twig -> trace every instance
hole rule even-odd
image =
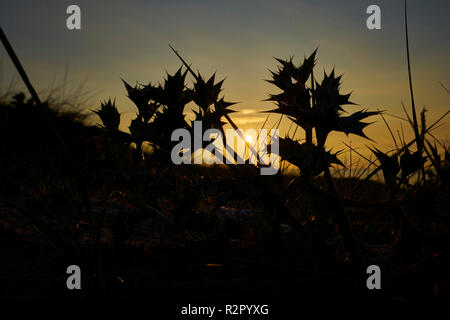
[[[384,117],[382,112],[378,109],[379,113],[383,120],[390,134],[397,149],[398,149],[398,144],[397,146],[396,140],[392,132],[390,127]]]
[[[40,100],[38,95],[31,83],[26,73],[19,60],[1,27],[0,28],[0,39],[9,55],[18,72],[20,75],[37,106],[42,106],[41,100]],[[68,158],[71,159],[70,154],[64,142],[45,109],[43,109],[44,114],[49,125],[51,129],[54,133],[57,139],[61,145]]]

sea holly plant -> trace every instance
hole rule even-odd
[[[389,156],[376,148],[370,150],[372,151],[375,155],[380,163],[385,183],[391,195],[393,195],[396,189],[397,183],[397,176],[400,170],[400,168],[398,160],[398,156],[395,154]]]
[[[97,114],[101,120],[104,128],[111,131],[117,130],[119,129],[120,121],[120,114],[117,109],[115,105],[115,100],[111,101],[111,99],[108,100],[101,103],[101,105],[100,109],[92,111]]]
[[[337,157],[338,153],[333,153],[330,151],[325,151],[321,148],[313,144],[301,143],[288,137],[280,138],[280,156],[285,160],[302,170],[301,175],[311,177],[316,176],[323,172],[323,166],[321,160],[323,156],[329,165],[334,164],[344,166],[344,165]]]
[[[203,127],[210,129],[217,129],[221,131],[222,134],[225,138],[225,133],[222,127],[227,123],[222,119],[227,115],[236,111],[230,109],[228,108],[236,103],[226,102],[223,97],[219,98],[224,80],[215,83],[215,74],[212,75],[208,81],[205,81],[199,72],[195,80],[193,90],[193,100],[199,108],[198,111],[194,110],[195,118],[191,123],[190,127],[192,131],[194,121],[201,121]],[[201,146],[205,148],[205,145]]]
[[[337,157],[337,153],[325,150],[326,139],[333,130],[368,138],[362,130],[371,123],[361,121],[380,112],[371,112],[361,110],[346,116],[344,106],[355,104],[349,100],[351,94],[341,94],[340,89],[342,76],[336,76],[334,69],[328,74],[324,72],[323,78],[320,83],[315,81],[313,72],[316,61],[316,49],[307,59],[305,56],[303,63],[298,66],[294,65],[292,58],[285,60],[276,58],[280,65],[276,71],[271,71],[272,79],[267,81],[276,86],[282,92],[277,94],[271,94],[267,100],[276,102],[277,108],[268,112],[281,114],[305,131],[305,143],[288,136],[280,140],[280,156],[282,160],[286,160],[299,168],[300,172],[300,180],[307,181],[324,172],[329,191],[337,194],[329,168],[332,164],[343,165]],[[340,203],[336,203],[334,209],[336,222],[343,236],[344,245],[352,262],[358,264],[360,259],[358,249],[351,228]],[[315,142],[313,142],[313,130],[315,134]]]
[[[151,155],[162,160],[170,160],[171,151],[177,142],[172,141],[171,137],[173,132],[178,129],[185,129],[192,133],[190,137],[194,137],[194,121],[201,121],[203,130],[216,129],[224,133],[225,118],[234,111],[228,108],[235,103],[225,101],[220,95],[222,91],[223,80],[216,83],[214,73],[206,82],[200,73],[195,75],[195,80],[191,88],[186,87],[186,77],[188,70],[184,71],[180,67],[173,75],[168,74],[163,83],[132,86],[122,79],[129,98],[137,108],[136,118],[132,120],[129,128],[130,134],[122,133],[129,136],[129,142],[135,143],[137,159],[141,159],[143,154],[143,143],[150,144]],[[114,102],[109,101],[102,103],[100,110],[93,111],[101,118],[104,127],[109,131],[119,131],[120,117]],[[192,110],[195,116],[194,120],[190,121],[186,120],[187,105],[194,101],[196,106]],[[204,142],[201,146],[191,143],[192,148],[188,151],[192,156],[196,150],[194,148],[205,148],[210,142]]]
[[[336,76],[334,69],[328,74],[324,73],[323,79],[320,83],[315,81],[313,71],[316,61],[316,49],[309,57],[304,59],[303,63],[298,66],[294,65],[292,58],[286,60],[275,58],[281,64],[276,71],[271,71],[272,79],[268,81],[282,91],[278,94],[271,94],[267,100],[276,102],[277,108],[268,112],[281,114],[285,116],[305,131],[305,142],[301,143],[292,137],[285,137],[280,144],[280,155],[282,159],[287,160],[299,168],[303,177],[312,177],[329,170],[328,168],[332,163],[342,165],[335,154],[325,150],[326,139],[333,130],[368,138],[362,130],[371,123],[361,121],[380,112],[376,111],[370,112],[365,110],[361,110],[347,116],[343,107],[347,105],[355,105],[349,100],[351,94],[340,94],[341,76]],[[317,141],[314,144],[312,138],[313,130]]]

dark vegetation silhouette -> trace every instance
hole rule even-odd
[[[449,191],[449,148],[433,137],[432,131],[448,112],[428,126],[424,109],[418,118],[405,113],[415,137],[412,141],[397,141],[381,111],[355,110],[349,94],[340,93],[341,78],[333,70],[319,80],[314,74],[316,50],[297,66],[292,59],[276,59],[279,64],[270,81],[279,91],[268,98],[277,107],[269,113],[288,118],[295,130],[280,140],[280,155],[283,161],[299,169],[298,176],[281,169],[275,176],[260,176],[261,163],[240,165],[174,165],[170,159],[172,131],[178,128],[193,130],[192,121],[186,121],[186,113],[193,103],[195,120],[202,120],[204,130],[211,128],[222,130],[227,123],[235,127],[231,117],[233,103],[226,101],[222,94],[223,82],[194,72],[174,49],[184,65],[160,83],[133,86],[124,80],[125,91],[138,110],[127,131],[120,131],[121,116],[114,100],[108,99],[92,110],[101,122],[90,126],[81,112],[58,112],[51,104],[17,94],[0,103],[0,230],[2,261],[0,284],[2,298],[49,298],[86,300],[90,298],[143,299],[153,302],[187,303],[249,302],[270,303],[279,312],[283,306],[329,301],[411,301],[445,301],[449,296],[450,228]],[[335,131],[366,137],[363,130],[368,124],[368,117],[384,120],[396,147],[384,153],[375,147],[371,149],[377,160],[372,161],[349,145],[349,150],[368,162],[368,167],[349,178],[333,175],[329,167],[344,166],[340,153],[333,153],[327,145],[327,137]],[[65,289],[65,268],[70,264],[80,264],[83,274],[83,290],[74,293]],[[366,287],[366,267],[372,263],[382,266],[383,291],[369,291]],[[382,172],[382,181],[370,179]]]
[[[1,197],[3,250],[9,258],[2,279],[5,296],[21,298],[26,282],[15,279],[17,264],[25,262],[40,264],[39,275],[50,274],[74,261],[81,265],[84,277],[82,294],[78,295],[59,289],[65,275],[58,271],[50,283],[40,284],[45,296],[88,298],[92,296],[144,298],[151,292],[155,299],[182,299],[189,296],[198,301],[218,301],[224,297],[266,299],[277,306],[286,301],[342,298],[387,300],[397,297],[408,300],[441,299],[448,296],[445,271],[449,261],[448,150],[444,145],[439,149],[430,131],[436,124],[427,127],[423,111],[419,133],[423,152],[410,150],[415,141],[396,143],[397,148],[387,153],[373,149],[378,161],[357,178],[335,178],[328,169],[333,165],[343,166],[340,155],[326,150],[326,137],[334,131],[363,136],[364,119],[382,112],[360,110],[346,116],[343,107],[351,104],[349,94],[341,94],[339,88],[341,78],[332,71],[319,82],[312,76],[316,60],[316,50],[297,67],[291,60],[276,59],[281,64],[270,81],[282,92],[268,96],[277,106],[271,113],[280,113],[306,133],[303,140],[292,134],[280,140],[280,157],[300,169],[297,176],[282,170],[276,176],[261,176],[257,164],[209,166],[171,164],[170,152],[174,144],[169,137],[175,128],[192,129],[192,123],[185,120],[187,105],[192,102],[196,104],[195,120],[203,120],[203,130],[210,128],[224,129],[224,115],[232,112],[229,104],[221,95],[223,82],[196,74],[191,88],[185,82],[190,70],[180,69],[161,83],[131,86],[124,80],[125,89],[137,108],[137,114],[126,133],[119,129],[121,118],[113,100],[104,101],[95,111],[101,122],[100,126],[88,125],[83,114],[75,112],[59,112],[46,103],[37,105],[20,93],[1,105]],[[373,263],[381,265],[385,286],[382,294],[370,294],[365,287],[365,267]],[[51,120],[65,145],[65,152],[46,121]],[[367,179],[378,169],[383,173],[384,183]],[[45,262],[37,262],[31,251],[37,251]],[[6,275],[16,280],[7,284]],[[19,258],[15,250],[23,253]]]

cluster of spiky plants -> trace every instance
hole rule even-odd
[[[301,174],[305,177],[315,176],[328,169],[329,165],[333,163],[343,165],[335,155],[325,149],[326,140],[331,131],[339,131],[348,134],[354,134],[367,138],[362,129],[371,123],[362,122],[366,118],[378,114],[377,111],[369,112],[365,110],[358,111],[348,116],[344,115],[343,106],[355,104],[350,101],[350,94],[340,94],[341,76],[335,76],[334,68],[327,76],[325,72],[321,83],[315,81],[313,72],[316,61],[316,50],[298,66],[293,65],[292,58],[287,60],[276,59],[281,65],[278,70],[272,73],[272,80],[268,80],[283,92],[277,94],[273,94],[266,100],[273,101],[277,104],[277,108],[270,111],[287,117],[305,131],[305,142],[301,142],[290,137],[286,137],[280,141],[280,155],[282,159],[287,160],[299,168]],[[317,141],[313,142],[313,130]]]
[[[131,121],[129,141],[134,142],[138,153],[142,152],[141,147],[144,142],[149,143],[155,153],[164,155],[166,160],[175,142],[171,141],[171,133],[176,129],[183,128],[193,132],[193,121],[201,120],[203,129],[206,130],[212,128],[223,131],[223,117],[232,112],[229,108],[233,103],[225,101],[223,97],[219,97],[222,90],[223,80],[215,83],[215,73],[206,82],[201,74],[194,74],[195,80],[191,89],[186,86],[187,69],[184,73],[181,68],[173,75],[168,74],[163,84],[152,84],[131,86],[123,80],[129,98],[137,106],[137,117]],[[102,104],[100,109],[96,111],[106,128],[117,130],[120,120],[119,114],[113,102],[109,101]],[[199,110],[193,110],[195,116],[194,120],[189,123],[185,118],[187,112],[186,107],[190,102],[194,102]],[[192,154],[197,150],[191,150]]]
[[[408,182],[412,176],[417,177],[415,185],[421,185],[426,184],[427,173],[434,181],[435,185],[443,184],[448,185],[448,175],[447,171],[448,165],[447,161],[449,152],[448,148],[436,139],[430,132],[448,113],[447,112],[437,121],[427,128],[426,126],[425,107],[421,113],[421,121],[420,126],[413,121],[404,107],[405,114],[413,132],[417,133],[416,137],[408,143],[400,138],[401,147],[392,133],[391,129],[386,121],[384,121],[391,135],[396,148],[390,153],[385,153],[374,147],[370,149],[376,156],[380,164],[373,172],[381,170],[383,174],[384,181],[390,193],[390,197],[394,197],[402,185],[408,187],[413,186]],[[439,154],[439,149],[435,142],[439,143],[444,155]],[[415,144],[416,148],[413,152],[411,148]]]
[[[342,94],[340,90],[342,76],[335,76],[334,68],[329,74],[325,72],[321,81],[314,79],[314,69],[316,62],[316,50],[297,67],[291,59],[286,60],[276,59],[281,65],[272,75],[271,83],[282,91],[277,94],[272,94],[267,100],[276,102],[277,108],[269,112],[280,114],[305,131],[305,141],[295,139],[295,134],[280,140],[280,158],[300,168],[300,179],[295,179],[286,188],[274,180],[266,179],[255,179],[256,183],[252,186],[263,194],[262,198],[268,201],[267,208],[272,208],[275,217],[283,216],[299,233],[301,229],[284,203],[291,200],[294,191],[302,190],[313,197],[316,206],[318,195],[329,199],[332,205],[327,208],[333,214],[343,238],[345,248],[351,261],[357,262],[359,258],[357,241],[353,235],[351,224],[344,212],[344,199],[339,198],[329,167],[334,164],[344,166],[337,154],[326,149],[326,141],[331,132],[336,131],[359,136],[370,140],[362,130],[371,123],[363,121],[368,117],[383,114],[379,111],[359,110],[350,114],[346,114],[345,106],[354,105],[350,100],[350,94]],[[97,112],[107,130],[129,144],[135,144],[137,159],[142,160],[142,145],[147,142],[152,148],[151,157],[155,157],[164,167],[170,165],[170,154],[176,142],[170,141],[173,131],[180,128],[187,129],[194,136],[194,128],[193,121],[202,121],[202,130],[217,129],[223,132],[224,120],[235,126],[227,114],[235,111],[228,108],[234,103],[225,101],[221,94],[223,80],[216,83],[215,74],[206,80],[201,74],[193,72],[183,59],[186,71],[181,68],[173,75],[168,74],[163,83],[131,86],[124,81],[128,96],[137,108],[136,118],[132,120],[128,134],[119,130],[120,116],[113,101],[106,101]],[[441,168],[443,160],[425,137],[427,132],[424,114],[421,134],[420,149],[412,153],[408,148],[412,143],[405,145],[394,154],[386,154],[373,147],[373,151],[381,164],[365,177],[368,179],[379,170],[383,172],[388,189],[393,196],[399,189],[399,182],[407,180],[409,176],[423,168],[424,160],[423,153],[428,150],[422,146],[429,144],[428,151],[432,155],[436,166]],[[330,193],[323,194],[315,188],[313,178],[323,173]],[[193,102],[196,106],[193,111],[194,119],[190,122],[185,119],[187,106]],[[232,170],[238,180],[242,180],[242,172],[252,172],[248,166]],[[190,72],[194,79],[192,87],[186,86],[186,76]],[[187,212],[186,205],[190,200],[179,196],[184,201],[180,211],[183,215]],[[274,218],[273,231],[280,228],[280,219]],[[133,195],[144,193],[139,188],[143,184],[137,183]],[[190,147],[204,149],[206,142],[199,146],[192,142]],[[190,149],[191,156],[198,150]],[[179,187],[178,178],[175,186]],[[276,192],[276,200],[272,199]],[[247,180],[246,185],[251,183]]]

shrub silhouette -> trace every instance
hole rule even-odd
[[[334,154],[324,151],[326,139],[330,132],[335,131],[358,135],[367,138],[361,129],[370,124],[360,121],[368,117],[378,114],[378,112],[359,111],[347,116],[342,115],[344,105],[354,104],[349,101],[350,94],[343,95],[339,91],[341,76],[335,77],[334,68],[328,76],[325,72],[321,83],[315,82],[313,72],[315,64],[316,50],[298,66],[293,65],[292,58],[288,60],[276,59],[281,65],[276,72],[272,72],[272,80],[268,81],[283,91],[279,94],[269,96],[268,101],[273,101],[277,104],[277,108],[269,112],[282,114],[299,126],[305,131],[306,141],[301,143],[289,137],[282,139],[280,155],[283,159],[289,160],[300,169],[300,173],[305,177],[316,176],[326,170],[331,163],[343,165]],[[314,129],[316,136],[316,143],[312,143],[312,133]],[[311,87],[306,83],[311,80]]]

